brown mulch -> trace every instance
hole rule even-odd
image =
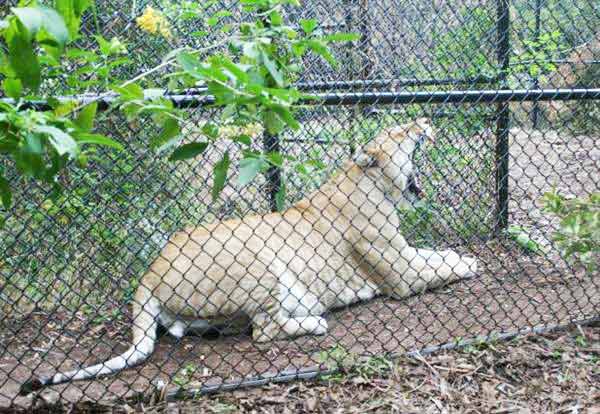
[[[462,349],[437,353],[433,355],[395,360],[383,374],[363,369],[356,369],[318,381],[286,383],[199,397],[192,401],[161,402],[156,394],[144,403],[123,403],[119,406],[85,405],[43,407],[44,400],[39,399],[37,412],[100,412],[197,413],[387,413],[391,412],[414,413],[560,413],[600,413],[600,325],[593,327],[575,327],[567,331],[520,337],[511,341],[472,345]]]

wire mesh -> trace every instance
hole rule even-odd
[[[25,383],[31,391],[54,375],[109,360],[134,348],[128,356],[147,360],[133,368],[99,379],[69,382],[43,389],[42,395],[57,393],[64,402],[113,400],[174,390],[233,388],[244,383],[315,375],[346,358],[396,355],[477,335],[492,336],[528,328],[533,330],[598,317],[599,276],[565,260],[551,236],[560,223],[542,210],[541,197],[555,187],[572,198],[599,192],[600,148],[600,9],[597,2],[581,0],[479,1],[413,1],[321,0],[308,3],[290,18],[318,17],[325,30],[359,31],[361,42],[335,50],[342,67],[334,72],[317,58],[306,59],[302,88],[327,94],[323,105],[301,110],[301,130],[264,140],[257,131],[256,149],[278,145],[280,153],[320,160],[326,168],[310,177],[284,170],[288,210],[281,216],[268,214],[279,183],[269,174],[242,188],[235,187],[235,170],[219,202],[211,202],[212,168],[226,150],[234,160],[241,156],[240,148],[224,136],[199,159],[174,164],[148,150],[147,141],[155,132],[144,119],[130,122],[117,113],[105,112],[101,130],[127,146],[121,153],[99,151],[86,170],[72,170],[64,177],[66,193],[50,202],[48,189],[28,182],[17,189],[13,210],[0,212],[5,220],[0,241],[0,406],[30,406],[32,397],[18,394]],[[200,46],[192,32],[201,29],[201,21],[175,25],[177,45],[139,34],[133,21],[148,4],[167,10],[168,2],[98,1],[98,14],[85,16],[83,46],[99,31],[107,38],[118,36],[129,44],[135,64],[121,69],[123,80],[156,65],[165,53],[184,44]],[[215,113],[187,94],[186,140],[194,140]],[[412,174],[422,192],[418,198],[406,188]],[[518,229],[533,244],[521,243],[509,230]],[[236,10],[234,2],[223,2],[218,7]],[[557,49],[547,37],[558,32]],[[185,327],[197,334],[179,337]],[[425,140],[418,148],[405,143]],[[219,41],[216,34],[201,42]],[[10,174],[12,166],[0,160]]]

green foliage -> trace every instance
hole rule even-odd
[[[524,251],[536,254],[539,254],[543,252],[543,248],[538,242],[531,238],[530,234],[524,227],[515,225],[510,225],[506,231],[508,236],[518,244]]]
[[[577,259],[591,271],[597,268],[600,257],[600,193],[594,193],[585,198],[567,199],[556,191],[545,193],[543,200],[545,211],[560,218],[560,227],[554,234],[554,239],[563,252],[567,259]]]
[[[86,163],[88,145],[102,145],[121,150],[121,145],[110,139],[92,132],[97,107],[93,104],[79,109],[74,103],[50,97],[48,101],[52,107],[52,111],[38,112],[24,108],[21,97],[25,95],[36,97],[43,82],[43,68],[54,68],[60,66],[59,62],[67,46],[75,37],[82,13],[91,5],[88,0],[56,0],[54,9],[30,2],[29,6],[12,8],[11,14],[4,19],[0,35],[9,55],[5,57],[0,55],[0,73],[4,78],[1,89],[4,94],[13,98],[14,102],[0,102],[0,155],[11,158],[20,174],[43,182],[53,186],[55,191],[60,190],[58,175],[70,161],[76,160],[83,167]],[[5,176],[0,181],[0,193],[5,209],[11,206],[11,185]]]
[[[380,377],[393,369],[393,361],[384,356],[378,356],[362,357],[348,350],[341,345],[336,345],[328,349],[318,353],[317,358],[318,362],[324,365],[330,370],[334,371],[334,373],[321,376],[322,379],[332,382],[342,382],[348,377],[360,377],[366,379]]]
[[[544,33],[536,40],[524,40],[523,43],[524,50],[518,53],[512,58],[511,73],[514,74],[524,72],[534,78],[537,78],[543,81],[545,75],[556,71],[557,66],[554,61],[560,57],[561,49],[565,47],[562,34],[559,30]]]
[[[460,19],[460,24],[451,30],[444,28],[442,32],[434,34],[435,46],[432,52],[436,62],[442,67],[444,77],[450,77],[467,78],[479,76],[494,76],[496,72],[493,50],[495,35],[495,18],[494,11],[479,6],[477,7],[464,7],[457,15]]]
[[[14,98],[20,97],[21,93],[37,93],[42,83],[42,67],[57,65],[61,55],[68,43],[75,38],[75,34],[70,29],[78,25],[81,15],[76,16],[74,11],[76,6],[78,12],[82,13],[89,5],[87,1],[67,0],[57,0],[57,9],[36,5],[35,1],[30,2],[29,7],[19,7],[11,8],[11,14],[4,19],[0,34],[8,52],[7,59],[2,59],[3,64],[0,68],[0,72],[11,85],[7,94]],[[4,85],[6,90],[6,81]]]
[[[132,62],[125,55],[127,48],[118,38],[107,40],[97,35],[95,48],[79,48],[71,46],[77,38],[82,15],[94,3],[90,0],[56,0],[51,8],[30,1],[27,7],[13,8],[0,26],[0,34],[9,54],[0,56],[0,73],[3,77],[2,93],[15,99],[15,103],[5,102],[1,107],[0,153],[13,157],[20,173],[52,185],[58,189],[58,176],[71,160],[78,160],[81,167],[86,165],[87,156],[81,145],[103,145],[118,149],[119,144],[92,131],[98,107],[93,103],[85,106],[40,95],[43,90],[57,86],[61,79],[66,79],[66,88],[59,86],[62,92],[80,93],[90,90],[112,91],[119,95],[115,107],[119,107],[131,122],[148,116],[157,126],[160,133],[150,141],[151,148],[159,151],[176,147],[181,138],[183,115],[160,91],[143,89],[142,82],[148,74],[176,64],[178,71],[168,75],[171,83],[183,87],[204,85],[222,110],[219,124],[241,126],[259,122],[267,133],[277,135],[288,129],[299,129],[299,124],[294,114],[298,101],[307,97],[291,86],[301,72],[300,60],[307,52],[315,53],[332,64],[336,63],[328,47],[331,42],[356,40],[356,35],[339,33],[327,35],[320,34],[316,20],[304,20],[300,22],[301,31],[284,23],[284,6],[300,6],[296,0],[243,0],[240,7],[249,18],[235,26],[223,23],[223,19],[233,15],[231,10],[220,10],[212,14],[207,11],[218,3],[210,1],[195,5],[185,3],[185,19],[201,18],[214,30],[220,29],[226,36],[223,51],[215,45],[199,49],[189,48],[171,51],[159,66],[124,83],[115,81],[114,74]],[[294,159],[273,154],[245,151],[241,184],[246,184],[268,165],[281,168]],[[213,132],[217,127],[205,130],[205,142],[188,143],[176,149],[169,157],[173,162],[199,156],[217,136]],[[171,36],[168,23],[161,14],[150,12],[137,21],[140,27],[152,33],[157,33],[154,23],[159,21],[162,26],[161,35]],[[212,195],[216,199],[224,187],[230,161],[227,153],[215,167],[215,181]],[[54,110],[38,113],[22,109],[22,97],[48,100]],[[3,175],[0,184],[2,200],[8,206],[11,200],[9,180]],[[247,135],[233,136],[233,140],[248,148],[253,144]],[[285,183],[278,195],[278,205],[284,206]],[[212,49],[218,50],[201,61],[198,56]]]
[[[344,374],[349,373],[352,368],[357,364],[358,356],[350,352],[341,345],[335,345],[329,349],[319,352],[317,356],[318,362],[325,365],[327,369],[334,371],[334,373],[322,376],[322,379],[332,382],[340,382],[344,380]]]
[[[201,62],[194,50],[181,52],[177,56],[177,62],[181,71],[177,80],[184,86],[206,85],[208,93],[215,98],[215,105],[222,108],[220,124],[225,125],[244,126],[255,123],[262,125],[268,134],[277,135],[288,129],[297,130],[300,126],[294,114],[295,108],[300,100],[309,98],[292,86],[302,70],[301,58],[309,52],[316,53],[332,65],[337,64],[327,45],[332,42],[357,40],[357,35],[340,33],[325,36],[318,33],[316,20],[300,20],[301,31],[284,23],[284,5],[299,6],[299,2],[290,0],[245,0],[241,2],[243,12],[256,19],[239,24],[237,31],[227,24],[226,29],[229,34],[226,52],[216,52]],[[245,135],[232,138],[246,147],[241,164],[240,185],[248,184],[261,172],[267,171],[269,166],[283,168],[287,162],[298,164],[293,157],[283,157],[249,151],[250,143]],[[226,30],[221,20],[228,14],[219,13],[206,17],[202,8],[191,8],[186,11],[188,19],[197,13],[205,16],[210,27]],[[223,186],[222,181],[229,163],[225,158],[215,167],[215,183],[212,197],[218,197]],[[296,165],[297,172],[305,170]],[[207,135],[209,142],[215,137]],[[194,156],[194,152],[189,152],[189,157]],[[202,7],[211,6],[210,2]]]
[[[184,388],[193,380],[195,374],[198,369],[198,367],[190,363],[181,369],[173,378],[173,382],[178,386]]]
[[[108,40],[97,34],[87,48],[69,47],[65,53],[65,64],[48,74],[48,78],[56,81],[55,89],[64,94],[78,94],[89,91],[106,91],[118,85],[117,80],[123,70],[132,65],[132,61],[127,55],[127,46],[116,37]],[[64,75],[64,83],[62,79]]]
[[[93,123],[94,111],[87,107],[76,121],[57,115],[60,105],[52,112],[37,112],[30,110],[20,110],[15,106],[5,103],[0,103],[0,154],[9,156],[14,160],[17,171],[25,176],[37,179],[53,186],[57,190],[61,189],[56,176],[70,160],[77,160],[80,164],[84,164],[87,154],[86,145],[102,145],[120,149],[120,144],[103,136],[89,133],[89,128]],[[5,202],[5,207],[10,208],[10,185],[5,178],[0,188],[0,194]]]
[[[56,10],[63,18],[68,29],[69,35],[73,39],[78,36],[81,19],[84,13],[92,4],[93,0],[54,0],[54,6]]]

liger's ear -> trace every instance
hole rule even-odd
[[[378,160],[376,156],[376,151],[370,148],[365,148],[367,149],[362,149],[357,151],[353,157],[353,161],[361,168],[369,168],[377,166]]]

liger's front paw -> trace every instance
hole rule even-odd
[[[328,327],[327,320],[321,317],[312,316],[310,317],[306,317],[304,321],[302,321],[301,325],[303,329],[305,329],[308,334],[317,335],[323,335],[327,333]]]

